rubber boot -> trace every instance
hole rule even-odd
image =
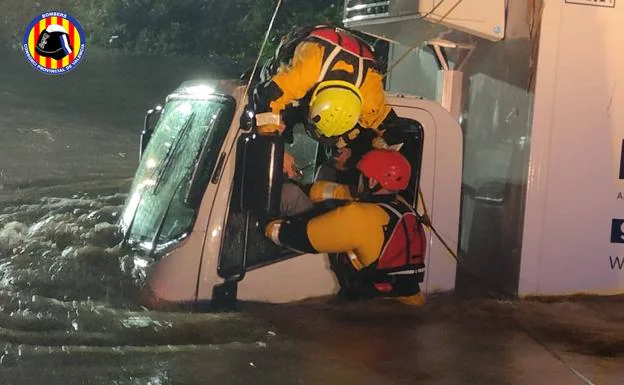
[[[395,298],[402,303],[412,306],[421,306],[425,305],[426,300],[423,292],[419,292],[419,293],[409,296],[399,297]]]

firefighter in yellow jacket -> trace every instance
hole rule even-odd
[[[301,36],[293,41],[290,51],[283,47],[281,55],[286,57],[280,57],[280,48],[276,56],[277,62],[269,75],[254,88],[254,106],[256,113],[256,123],[260,133],[282,133],[285,128],[283,113],[287,107],[294,106],[303,110],[308,132],[319,141],[334,144],[338,147],[344,147],[356,139],[366,138],[369,142],[378,135],[376,131],[392,109],[386,104],[381,74],[378,70],[373,48],[363,40],[341,28],[326,26],[316,26],[300,32]]]
[[[298,29],[280,45],[273,60],[269,60],[262,69],[259,82],[255,86],[253,95],[256,123],[259,133],[281,133],[294,122],[303,121],[308,133],[319,142],[331,145],[334,152],[329,164],[337,157],[346,155],[345,167],[346,175],[350,175],[361,157],[372,148],[393,148],[410,157],[416,156],[422,151],[411,127],[407,127],[386,102],[382,78],[372,47],[365,41],[357,37],[355,32],[332,26],[322,25]],[[418,173],[414,173],[405,197],[411,203],[415,202],[414,187]]]
[[[372,150],[363,156],[357,166],[362,175],[357,199],[353,200],[347,190],[330,192],[331,197],[350,201],[344,205],[317,216],[302,215],[292,218],[274,220],[267,225],[265,233],[274,243],[301,253],[339,253],[343,258],[342,269],[334,270],[343,290],[356,288],[361,295],[379,297],[394,297],[407,304],[419,305],[425,303],[419,284],[423,281],[425,240],[423,229],[414,210],[397,194],[408,185],[411,171],[410,163],[399,152],[388,150]],[[316,194],[317,201],[323,198],[313,187],[311,195]]]

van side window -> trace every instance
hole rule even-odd
[[[298,181],[303,184],[311,184],[314,180],[314,176],[317,165],[317,155],[319,148],[319,143],[307,135],[302,125],[296,125],[293,131],[293,143],[285,145],[285,150],[294,156],[298,167],[301,171],[303,175],[302,180]]]
[[[236,276],[244,271],[256,268],[294,256],[292,251],[280,248],[265,237],[263,224],[251,214],[241,212],[234,200],[231,200],[225,229],[218,270],[219,274],[225,278]],[[292,143],[285,143],[285,150],[294,156],[296,164],[302,175],[299,184],[309,184],[313,182],[317,163],[317,154],[319,150],[319,144],[307,135],[302,125],[295,125],[293,132],[293,138]],[[238,189],[235,182],[233,188]]]
[[[424,128],[420,122],[407,118],[399,118],[399,122],[405,134],[406,143],[405,143],[400,151],[404,154],[409,161],[412,167],[412,176],[407,190],[404,194],[404,198],[415,207],[417,207],[422,161],[422,157],[424,142]]]

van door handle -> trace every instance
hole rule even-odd
[[[212,184],[217,184],[220,178],[224,164],[225,160],[226,153],[221,153],[214,171],[211,181]]]

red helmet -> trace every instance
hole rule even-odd
[[[382,188],[392,191],[399,191],[404,189],[408,186],[411,175],[411,166],[407,159],[399,152],[391,150],[374,149],[365,154],[359,162],[357,167],[365,176],[378,182]]]

